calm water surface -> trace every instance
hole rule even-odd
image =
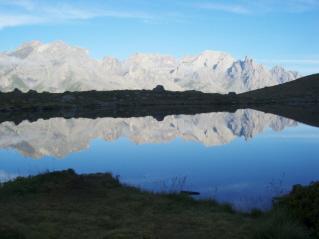
[[[0,123],[0,180],[4,181],[18,176],[34,174],[48,170],[74,169],[79,173],[109,172],[120,176],[120,181],[154,191],[173,191],[188,190],[200,192],[202,198],[213,198],[234,204],[238,209],[246,210],[256,207],[263,209],[270,207],[271,198],[289,191],[294,184],[306,184],[319,179],[319,128],[304,125],[282,117],[251,110],[239,110],[235,113],[210,113],[191,116],[187,115],[167,116],[162,122],[150,117],[122,119],[118,118],[84,119],[70,119],[56,118],[31,122],[25,121],[17,125],[11,122]]]

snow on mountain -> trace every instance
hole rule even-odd
[[[14,51],[0,53],[0,91],[11,91],[17,88],[23,91],[33,90],[55,92],[93,90],[136,89],[151,89],[160,84],[169,90],[179,91],[188,90],[199,90],[205,92],[211,92],[226,93],[230,91],[241,92],[283,83],[296,79],[299,75],[295,72],[287,71],[279,66],[269,70],[247,57],[243,60],[235,60],[230,54],[214,51],[205,51],[197,56],[189,56],[178,59],[173,57],[155,54],[136,54],[123,61],[110,57],[106,57],[102,60],[95,60],[90,57],[87,50],[81,48],[70,46],[60,41],[45,44],[38,41],[33,41],[22,45]]]
[[[99,138],[109,141],[117,140],[121,137],[125,137],[138,144],[151,143],[161,143],[170,141],[176,138],[181,138],[185,140],[194,141],[209,146],[213,146],[227,144],[237,137],[251,138],[259,134],[265,129],[269,127],[276,131],[282,130],[286,127],[290,127],[298,125],[295,121],[271,114],[266,114],[258,111],[248,110],[239,110],[235,113],[228,113],[224,112],[193,115],[176,115],[168,116],[162,121],[158,121],[152,117],[128,118],[123,118],[75,119],[54,118],[47,120],[39,120],[35,122],[22,121],[18,126],[11,122],[4,122],[0,124],[0,148],[12,148],[17,150],[26,156],[34,158],[40,158],[46,156],[64,157],[73,152],[79,151],[89,147],[91,140]]]

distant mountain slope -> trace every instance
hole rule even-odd
[[[138,89],[151,89],[158,85],[162,85],[168,90],[176,91],[191,90],[197,90],[205,92],[227,93],[233,91],[238,93],[291,81],[298,77],[298,73],[286,70],[277,66],[270,70],[246,57],[244,60],[236,60],[227,53],[212,51],[206,51],[197,56],[190,56],[177,59],[173,57],[154,54],[136,54],[123,61],[108,56],[102,60],[91,59],[86,49],[70,46],[61,41],[45,44],[35,41],[21,46],[13,52],[0,53],[0,91],[11,91],[16,88],[25,91],[32,90],[55,92],[91,90]]]

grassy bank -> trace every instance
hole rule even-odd
[[[229,238],[233,239],[240,238],[271,238],[292,239],[310,238],[310,229],[306,228],[298,218],[287,213],[286,206],[279,206],[285,202],[281,201],[271,212],[263,213],[256,210],[249,214],[237,213],[228,205],[219,204],[212,200],[202,201],[197,201],[186,195],[178,194],[156,194],[142,191],[133,187],[123,185],[109,174],[78,175],[71,170],[59,172],[48,173],[26,178],[19,178],[1,185],[0,190],[0,238],[166,238],[197,238]]]

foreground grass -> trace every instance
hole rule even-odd
[[[309,238],[308,231],[300,224],[280,208],[265,214],[255,211],[250,214],[242,214],[234,212],[229,205],[222,205],[210,200],[206,201],[197,201],[185,195],[177,194],[156,194],[145,192],[135,188],[122,185],[109,174],[76,175],[72,170],[48,173],[26,178],[19,178],[0,186],[0,238],[115,238],[197,238],[226,238],[237,239],[241,238],[280,239]]]

